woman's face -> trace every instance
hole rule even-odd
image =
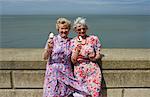
[[[83,37],[87,35],[86,34],[87,28],[85,26],[81,25],[76,27],[76,32],[79,34],[77,35]]]
[[[69,34],[69,30],[70,30],[68,25],[64,24],[59,24],[58,29],[58,31],[61,37],[63,38],[67,38],[68,34]]]

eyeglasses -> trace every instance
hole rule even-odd
[[[85,32],[86,28],[81,28],[76,30],[79,31],[84,30]]]
[[[59,32],[62,34],[67,34],[69,32]]]
[[[87,32],[78,32],[78,34],[85,34]]]

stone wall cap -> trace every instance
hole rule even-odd
[[[110,48],[106,49],[108,48],[104,49],[103,50],[102,48],[101,53],[103,56],[102,60],[105,61],[128,61],[132,60],[132,61],[136,60],[135,61],[139,60],[144,61],[150,61],[150,49],[124,49],[116,48],[110,49],[112,48],[108,49]],[[0,61],[45,61],[42,58],[42,52],[45,50],[41,48],[0,48]]]

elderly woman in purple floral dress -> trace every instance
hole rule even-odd
[[[70,21],[64,18],[59,18],[57,21],[56,25],[56,29],[57,29],[59,34],[53,37],[49,38],[47,42],[45,47],[45,51],[43,53],[43,57],[46,61],[48,59],[47,65],[46,68],[45,78],[44,85],[43,97],[67,97],[72,93],[75,91],[77,91],[84,94],[86,92],[82,91],[84,90],[79,82],[80,81],[78,81],[74,79],[72,70],[71,65],[71,55],[70,44],[71,46],[70,38],[68,38],[68,36],[71,24]]]

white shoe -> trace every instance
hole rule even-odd
[[[73,97],[84,97],[84,96],[76,92],[74,94],[73,92]]]

